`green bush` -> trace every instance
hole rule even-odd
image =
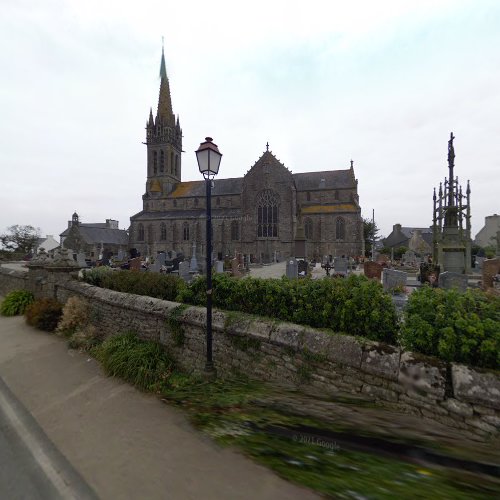
[[[107,338],[95,351],[97,359],[102,363],[105,370],[108,375],[119,377],[133,384],[143,390],[156,392],[165,387],[174,368],[174,363],[160,344],[149,341],[142,341],[132,332]]]
[[[181,289],[185,287],[184,281],[179,276],[147,272],[138,272],[126,270],[103,271],[97,272],[99,268],[84,272],[84,280],[91,284],[117,291],[153,297],[165,300],[175,301]]]
[[[118,271],[106,266],[100,266],[102,267],[97,267],[90,269],[86,269],[82,270],[83,281],[88,283],[99,287],[103,287],[103,278],[111,273],[119,272]]]
[[[335,331],[363,336],[373,340],[395,343],[398,325],[397,316],[390,297],[384,293],[380,284],[363,276],[352,275],[346,278],[314,280],[267,279],[251,278],[235,279],[222,274],[218,274],[213,277],[213,305],[218,308],[260,315],[319,328],[329,328]],[[181,291],[178,297],[180,301],[202,306],[206,303],[206,280],[201,276]]]
[[[4,316],[13,316],[17,315],[24,314],[26,307],[30,305],[34,301],[34,297],[32,293],[28,291],[24,290],[16,290],[7,294],[0,306],[0,314]]]
[[[44,298],[36,300],[26,308],[25,314],[27,323],[30,325],[42,330],[52,332],[55,330],[62,315],[62,311],[63,305],[54,299]]]
[[[414,292],[410,295],[405,314],[405,320],[400,336],[402,346],[406,349],[416,351],[429,355],[437,356],[446,361],[463,363],[480,367],[500,369],[500,298],[487,295],[479,290],[469,290],[464,293],[452,290],[433,289],[427,286]]]

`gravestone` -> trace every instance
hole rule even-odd
[[[291,258],[287,260],[286,267],[286,274],[287,278],[295,279],[298,278],[298,264],[296,259],[295,258]]]
[[[161,272],[163,267],[165,266],[166,260],[166,255],[164,252],[160,252],[157,256],[155,261],[153,265],[151,266],[150,270],[154,272]]]
[[[129,269],[131,270],[140,271],[141,269],[141,261],[140,257],[138,257],[130,259],[129,264]]]
[[[455,288],[464,293],[467,289],[468,280],[466,275],[449,271],[445,271],[439,275],[439,288],[450,289]]]
[[[298,270],[298,275],[302,277],[303,277],[307,276],[308,268],[308,264],[306,260],[304,259],[299,259],[297,260]]]
[[[366,261],[364,264],[364,275],[369,278],[372,279],[376,279],[380,281],[383,268],[381,264],[371,261]]]
[[[347,259],[343,257],[337,258],[338,257],[334,258],[334,273],[336,274],[347,275],[348,271],[348,259]]]
[[[223,261],[217,260],[215,263],[215,272],[218,273],[223,273],[224,271],[224,263]]]
[[[119,249],[117,256],[117,260],[121,262],[121,261],[125,260],[126,256],[126,253],[121,249]]]
[[[493,279],[500,271],[500,258],[494,258],[492,259],[487,259],[483,262],[482,275],[482,286],[484,290],[488,289],[493,288]]]
[[[411,250],[407,250],[402,256],[402,260],[404,265],[412,266],[416,266],[417,264],[417,258],[415,252]]]
[[[179,263],[178,268],[179,276],[185,281],[190,281],[191,277],[190,270],[190,266],[189,262],[185,261],[183,261]]]
[[[236,258],[235,258],[231,260],[231,266],[232,276],[236,277],[240,277],[241,275],[241,273],[239,267],[238,259]]]
[[[420,276],[419,280],[422,284],[427,283],[434,287],[438,285],[439,276],[440,272],[440,266],[435,264],[429,263],[420,263]]]
[[[475,261],[475,267],[480,270],[482,270],[483,266],[483,262],[486,260],[485,257],[480,257],[476,256]]]
[[[404,291],[404,287],[406,287],[407,279],[407,274],[406,272],[389,269],[385,268],[383,271],[382,278],[384,291],[391,292],[399,290]]]
[[[85,258],[85,254],[81,252],[80,251],[77,255],[77,263],[80,267],[84,267],[84,268],[88,267]]]
[[[192,255],[190,263],[190,271],[194,273],[197,272],[198,272],[198,264],[196,256],[196,246],[195,242],[193,242],[192,251]]]

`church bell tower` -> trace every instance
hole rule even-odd
[[[179,116],[175,117],[172,108],[169,81],[167,75],[163,46],[162,49],[160,76],[161,80],[157,111],[155,118],[151,109],[146,125],[147,169],[146,193],[143,197],[145,204],[147,199],[161,198],[168,195],[172,191],[175,184],[181,182],[182,131],[180,127]]]

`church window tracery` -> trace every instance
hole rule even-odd
[[[184,223],[183,228],[183,240],[185,241],[189,241],[189,227],[188,223]]]
[[[155,150],[153,153],[153,173],[156,174],[157,174],[158,164],[157,152]]]
[[[257,201],[257,237],[272,238],[278,237],[279,207],[279,197],[274,191],[267,189],[260,194]]]
[[[311,219],[306,217],[304,225],[305,231],[305,235],[306,239],[310,240],[313,239],[313,223]]]
[[[160,152],[160,172],[163,173],[164,171],[164,164],[165,160],[164,156],[164,152],[162,149]]]
[[[339,240],[344,240],[345,238],[345,221],[342,217],[338,217],[336,220],[336,239]]]
[[[237,221],[232,221],[231,226],[231,240],[233,241],[237,241],[240,239],[239,234],[239,222]]]
[[[144,241],[144,226],[141,224],[139,224],[138,227],[138,240],[140,241]]]
[[[167,239],[167,230],[166,225],[165,223],[161,223],[160,228],[160,238],[163,242],[164,241]]]

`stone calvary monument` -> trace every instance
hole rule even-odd
[[[455,138],[451,132],[448,144],[448,159],[449,177],[439,184],[438,195],[434,187],[433,202],[433,262],[441,267],[441,271],[448,271],[456,273],[467,274],[471,272],[471,228],[470,221],[471,217],[470,210],[470,184],[467,180],[467,187],[464,195],[457,176],[454,179],[454,163],[455,155],[453,142]]]

